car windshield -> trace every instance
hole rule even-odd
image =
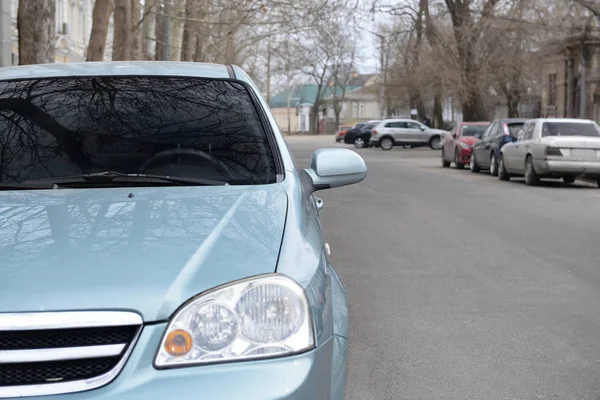
[[[542,126],[542,137],[549,136],[600,136],[600,128],[596,124],[589,122],[545,122]]]
[[[519,132],[523,127],[524,123],[522,122],[518,122],[520,123],[513,123],[507,124],[508,129],[511,136],[516,137],[517,137]]]
[[[361,127],[361,131],[368,131],[374,128],[377,124],[375,123],[369,123],[371,124],[367,124]]]
[[[561,122],[544,122],[542,128],[542,137],[551,136],[583,136],[600,137],[600,128],[596,124],[592,123]]]
[[[462,128],[461,132],[461,136],[477,136],[478,134],[480,137],[487,128],[487,125],[464,125]]]
[[[36,79],[0,82],[0,184],[19,183],[35,180],[111,171],[126,174],[145,174],[194,177],[236,184],[268,184],[276,181],[276,163],[268,138],[256,108],[248,91],[242,84],[230,81],[183,77],[79,77],[67,78]]]

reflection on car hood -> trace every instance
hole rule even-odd
[[[146,321],[165,320],[187,299],[212,287],[254,275],[275,271],[286,216],[287,196],[282,188],[275,184],[262,186],[129,188],[32,191],[0,191],[0,312],[22,312],[99,309],[127,309],[139,311]]]
[[[471,145],[475,144],[478,140],[476,137],[470,136],[463,136],[459,138],[460,142],[467,143],[465,144]]]
[[[589,148],[600,149],[600,137],[576,136],[548,136],[543,138],[542,137],[542,141],[550,146],[558,147],[573,148]]]

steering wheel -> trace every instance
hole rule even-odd
[[[162,166],[168,166],[176,163],[170,162],[173,158],[180,157],[191,158],[195,159],[194,163],[210,165],[215,171],[229,175],[229,168],[221,161],[203,151],[190,148],[174,148],[157,153],[152,157],[144,162],[138,169],[139,173]],[[184,164],[188,164],[188,162],[184,162]]]

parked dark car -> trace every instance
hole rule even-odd
[[[369,145],[371,134],[371,130],[377,125],[376,121],[375,123],[358,124],[347,133],[344,137],[344,143],[349,144],[354,144],[355,148],[360,148],[369,147]]]
[[[501,148],[507,143],[515,142],[518,132],[529,119],[499,119],[494,121],[483,134],[481,139],[473,147],[470,168],[472,172],[476,173],[483,169],[489,169],[492,176],[497,176],[498,172],[498,162]]]

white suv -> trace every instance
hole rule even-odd
[[[405,145],[418,146],[427,145],[435,150],[441,149],[441,145],[445,136],[449,132],[442,130],[430,128],[418,121],[410,119],[388,119],[382,121],[372,129],[370,143],[375,147],[380,147],[384,150],[389,150],[395,145]]]

